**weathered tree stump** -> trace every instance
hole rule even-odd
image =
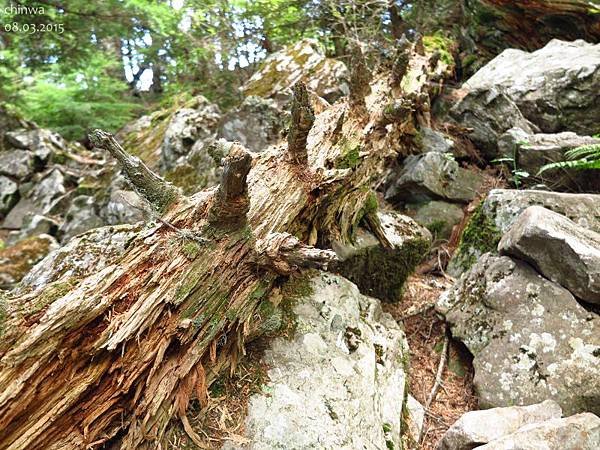
[[[141,230],[122,255],[102,269],[83,274],[66,274],[34,291],[21,290],[2,299],[6,312],[0,331],[0,449],[23,450],[61,450],[105,447],[128,449],[157,448],[170,419],[180,417],[186,424],[185,411],[191,398],[206,399],[208,367],[236,362],[255,317],[256,307],[278,277],[288,275],[302,267],[326,267],[336,261],[335,255],[326,249],[332,240],[348,241],[354,225],[362,218],[372,184],[381,178],[386,161],[402,152],[401,137],[414,127],[421,112],[413,99],[428,94],[430,73],[429,57],[412,52],[406,71],[411,82],[399,88],[390,87],[390,73],[379,73],[367,88],[354,91],[351,103],[340,101],[311,119],[305,88],[297,87],[296,130],[286,145],[270,148],[252,158],[239,144],[229,144],[221,186],[186,197],[124,152],[111,136],[97,130],[91,138],[118,159],[133,186],[155,206],[160,219]],[[385,109],[403,98],[402,114],[382,121]],[[349,114],[352,107],[364,107],[365,115]],[[356,92],[366,93],[361,103]]]

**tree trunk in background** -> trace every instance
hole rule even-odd
[[[210,370],[235,363],[258,318],[255,310],[279,276],[284,278],[300,267],[324,267],[336,259],[332,251],[317,249],[314,245],[326,246],[331,240],[348,241],[353,226],[364,216],[371,186],[380,180],[385,163],[403,151],[402,144],[429,111],[429,90],[437,87],[445,66],[440,62],[432,69],[429,57],[408,49],[409,62],[406,75],[399,85],[390,86],[390,73],[379,74],[369,85],[351,87],[367,95],[359,109],[342,100],[313,116],[306,89],[300,84],[294,90],[291,154],[283,145],[253,156],[236,143],[225,146],[224,173],[220,186],[186,198],[153,174],[138,160],[127,155],[110,136],[99,131],[92,136],[96,145],[109,150],[121,163],[135,189],[163,211],[158,227],[142,229],[123,255],[99,271],[77,275],[68,275],[37,290],[2,299],[7,310],[0,343],[0,449],[23,450],[63,450],[100,447],[107,442],[110,448],[135,449],[157,448],[171,418],[184,418],[190,398],[205,399]]]

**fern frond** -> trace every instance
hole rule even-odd
[[[582,146],[569,150],[565,153],[565,157],[570,160],[585,158],[600,159],[600,144],[591,144]]]
[[[565,152],[565,156],[567,160],[564,161],[547,164],[541,167],[537,174],[538,176],[549,170],[564,169],[582,170],[587,169],[600,169],[600,144],[593,144],[589,145],[584,145]]]

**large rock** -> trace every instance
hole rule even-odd
[[[67,149],[68,146],[65,140],[58,134],[46,129],[34,128],[32,129],[21,129],[5,133],[5,138],[8,144],[18,149],[29,150],[40,162],[46,162],[52,153]]]
[[[580,136],[572,132],[565,132],[553,134],[530,134],[518,128],[512,128],[501,136],[498,142],[498,149],[501,157],[516,158],[517,166],[519,170],[527,172],[534,177],[544,165],[551,163],[565,160],[565,152],[580,146],[600,144],[600,139],[588,136]],[[533,178],[537,183],[542,182],[553,190],[578,186],[574,183],[581,183],[583,176],[578,176],[578,173],[559,171],[554,170]],[[522,181],[527,183],[527,178]],[[585,175],[581,171],[579,175]]]
[[[565,418],[558,418],[535,424],[525,426],[514,433],[477,448],[479,450],[557,450],[597,450],[600,445],[600,418],[590,413],[584,413]]]
[[[539,130],[546,133],[555,133],[563,131],[572,131],[585,135],[591,135],[598,132],[597,118],[600,114],[600,92],[597,88],[600,84],[600,44],[590,44],[580,40],[569,42],[553,40],[544,47],[531,53],[514,49],[507,49],[481,69],[462,86],[468,93],[452,110],[451,114],[463,124],[475,129],[474,140],[489,153],[493,153],[497,137],[510,128],[518,127],[528,132]]]
[[[0,217],[5,216],[12,208],[18,200],[19,196],[17,183],[9,178],[4,176],[0,176]]]
[[[400,300],[404,284],[407,278],[428,251],[431,240],[431,234],[424,228],[420,226],[409,217],[390,211],[378,211],[377,214],[383,234],[391,246],[384,246],[375,235],[363,228],[358,228],[352,244],[343,244],[339,242],[333,242],[332,247],[342,261],[338,268],[339,272],[358,286],[361,292],[388,302],[396,302]]]
[[[34,171],[34,157],[32,153],[28,151],[18,150],[8,150],[0,152],[0,175],[4,175],[21,180],[30,176]]]
[[[53,237],[46,235],[42,235],[26,239],[14,245],[0,250],[0,288],[4,289],[11,288],[25,276],[33,266],[41,260],[52,250],[58,247],[58,245]]]
[[[80,279],[86,276],[100,271],[113,262],[122,254],[130,243],[138,234],[142,227],[138,225],[128,225],[110,226],[94,229],[72,239],[63,246],[50,253],[25,276],[15,291],[17,296],[26,292],[36,292],[42,289],[49,283],[62,283],[75,279]]]
[[[211,103],[203,97],[197,97],[197,104],[195,108],[184,108],[180,109],[172,116],[164,134],[164,138],[162,142],[160,166],[163,172],[173,169],[174,167],[183,162],[185,157],[190,151],[195,142],[199,140],[207,140],[214,137],[218,122],[220,118],[220,111],[217,105]]]
[[[225,115],[224,116],[219,126],[218,137],[230,141],[240,141],[249,151],[258,152],[264,150],[266,147],[275,143],[281,139],[281,134],[285,125],[285,118],[286,114],[281,110],[273,100],[254,96],[250,96],[245,99],[242,104]]]
[[[590,194],[571,194],[532,190],[517,190],[495,189],[490,191],[485,200],[472,216],[463,233],[459,246],[448,267],[448,272],[453,276],[457,276],[469,269],[479,256],[487,252],[496,252],[498,244],[502,236],[510,227],[524,210],[533,205],[539,205],[563,215],[572,220],[579,225],[596,232],[600,232],[600,217],[597,213],[600,209],[600,195]]]
[[[500,241],[498,248],[501,254],[507,254],[529,262],[542,274],[547,278],[565,287],[580,299],[593,303],[600,304],[600,233],[596,233],[579,226],[569,219],[559,214],[539,206],[532,206],[525,210]]]
[[[461,168],[457,162],[450,156],[436,152],[430,152],[420,155],[412,155],[407,157],[399,172],[390,176],[391,181],[385,193],[386,200],[393,202],[416,202],[437,199],[467,203],[475,197],[483,181],[482,176],[475,172]]]
[[[596,314],[586,311],[566,289],[544,278],[526,263],[505,256],[499,257],[487,253],[448,291],[440,297],[436,309],[443,314],[450,325],[453,336],[463,342],[474,356],[474,384],[481,408],[532,404],[547,399],[555,400],[567,415],[584,411],[600,412],[600,386],[597,381],[600,376],[600,321]]]
[[[418,142],[423,152],[452,153],[454,146],[454,142],[447,136],[440,132],[427,127],[424,127],[419,130],[418,138]]]
[[[41,174],[31,182],[20,185],[20,200],[14,207],[6,217],[3,224],[6,228],[17,229],[22,227],[25,218],[28,214],[51,215],[56,213],[58,209],[65,211],[68,201],[63,201],[59,208],[56,207],[66,195],[68,190],[68,182],[67,178],[59,168],[54,168],[47,173]]]
[[[88,196],[78,196],[73,199],[69,208],[65,216],[65,220],[59,231],[61,235],[61,241],[65,242],[75,236],[91,229],[101,227],[104,223],[97,213],[94,197]]]
[[[125,190],[115,189],[111,191],[110,198],[104,209],[100,213],[103,219],[108,225],[126,224],[133,224],[146,219],[150,216],[147,212],[151,210],[151,206],[135,192],[131,190]]]
[[[314,39],[304,39],[269,56],[242,88],[243,93],[247,96],[253,95],[263,97],[269,97],[284,103],[291,97],[291,87],[299,81],[304,81],[309,89],[329,101],[334,101],[342,95],[348,94],[349,90],[346,80],[348,79],[348,71],[344,63],[325,56],[324,51],[320,44]]]
[[[446,432],[438,445],[438,450],[469,450],[514,432],[525,425],[537,423],[552,419],[562,418],[562,410],[556,402],[548,400],[541,403],[527,406],[517,406],[474,411],[470,411],[462,415]]]
[[[11,231],[7,237],[6,244],[13,245],[20,241],[29,237],[37,236],[42,234],[46,234],[55,237],[61,224],[59,221],[51,217],[30,213],[25,215],[21,229]]]
[[[406,213],[412,217],[418,224],[427,228],[431,233],[435,240],[446,240],[450,238],[455,225],[459,224],[464,219],[464,214],[462,208],[458,205],[442,201],[431,201],[425,203],[413,205],[407,205],[408,209]]]
[[[490,161],[498,157],[497,141],[506,130],[516,127],[530,133],[539,131],[538,127],[525,118],[513,100],[501,88],[491,88],[486,90],[473,90],[467,93],[450,111],[450,115],[460,123],[472,129],[469,137],[476,145],[486,159]]]
[[[258,449],[377,449],[402,448],[403,410],[406,398],[407,366],[408,351],[404,333],[390,315],[382,312],[379,301],[361,295],[353,284],[338,276],[319,272],[308,280],[296,280],[282,289],[283,295],[295,295],[292,307],[296,325],[293,338],[275,338],[265,353],[264,359],[268,367],[268,381],[262,386],[262,392],[250,398],[245,429],[249,444],[239,448]]]

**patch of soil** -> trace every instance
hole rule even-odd
[[[446,329],[445,323],[438,317],[432,307],[412,317],[406,317],[406,311],[410,309],[414,311],[433,304],[444,290],[451,285],[452,281],[446,278],[427,274],[411,276],[407,281],[404,296],[398,304],[385,304],[383,308],[404,326],[410,350],[410,374],[409,379],[410,393],[424,406],[435,382],[435,378],[439,363]],[[417,448],[425,450],[434,450],[446,430],[465,412],[477,409],[477,401],[473,392],[473,372],[471,356],[461,343],[451,340],[447,362],[443,374],[441,386],[425,417],[422,444]]]

